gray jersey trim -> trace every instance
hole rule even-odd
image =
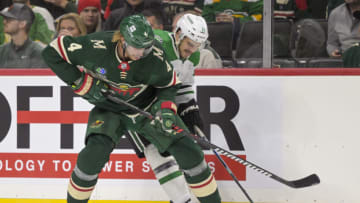
[[[169,161],[164,163],[157,167],[153,170],[155,174],[157,174],[175,165],[176,165],[178,164],[174,161],[176,160],[171,160]]]
[[[79,169],[77,165],[76,165],[74,169],[74,172],[76,176],[82,180],[89,181],[95,180],[98,176],[98,174],[93,175],[89,175],[83,172]]]
[[[200,174],[207,169],[207,166],[208,168],[206,161],[205,163],[205,159],[203,159],[203,160],[200,164],[195,167],[191,169],[183,170],[185,174],[189,175],[191,177],[196,176]]]

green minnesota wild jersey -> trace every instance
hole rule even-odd
[[[140,108],[145,109],[157,98],[160,99],[173,101],[180,83],[171,64],[167,61],[165,53],[160,44],[156,41],[150,54],[145,57],[135,61],[122,61],[118,55],[117,50],[117,43],[112,41],[113,32],[97,32],[92,34],[80,37],[60,36],[49,44],[43,51],[43,58],[52,70],[66,83],[70,85],[82,75],[79,69],[82,69],[94,77],[102,80],[108,83],[113,90],[117,93],[116,96]],[[109,101],[95,105],[118,112],[134,113],[126,107],[120,105],[116,105]]]
[[[200,56],[200,52],[198,51],[195,52],[186,59],[181,59],[180,57],[179,50],[176,44],[175,39],[174,33],[169,32],[161,30],[154,30],[155,38],[157,40],[161,43],[167,55],[168,60],[171,62],[178,77],[182,84],[179,89],[175,99],[176,104],[186,103],[187,102],[194,98],[194,75],[195,67],[199,64]]]

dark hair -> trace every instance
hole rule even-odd
[[[142,13],[145,17],[149,17],[154,16],[156,20],[156,23],[159,25],[163,25],[164,20],[163,19],[160,13],[155,11],[155,9],[145,9]]]
[[[145,9],[152,8],[158,8],[163,9],[163,7],[162,0],[146,0],[146,1],[144,0],[144,7]]]
[[[13,3],[21,3],[25,4],[30,0],[12,0]]]
[[[158,23],[163,25],[165,21],[165,14],[164,10],[163,1],[161,0],[144,0],[144,11],[142,12],[145,17],[153,16],[155,16],[156,19]],[[148,14],[152,13],[152,15],[148,15],[148,16],[145,14],[148,13]],[[146,13],[144,13],[145,11]]]
[[[31,28],[32,24],[31,22],[26,21],[26,24],[25,29],[26,33],[29,33]]]

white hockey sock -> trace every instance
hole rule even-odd
[[[183,173],[179,169],[179,167],[175,160],[172,156],[165,157],[161,156],[156,148],[153,144],[148,145],[144,150],[146,158],[153,170],[157,179],[166,193],[173,202],[174,203],[194,203],[198,202],[198,201],[193,194],[192,196],[188,186]]]

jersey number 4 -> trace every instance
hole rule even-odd
[[[79,49],[82,49],[82,45],[80,44],[75,43],[71,43],[69,47],[66,49],[71,52],[72,52]]]

